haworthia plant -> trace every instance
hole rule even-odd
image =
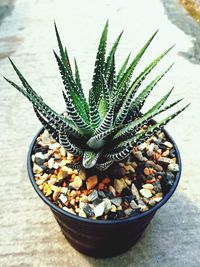
[[[73,164],[74,168],[82,166],[89,168],[95,167],[100,170],[104,170],[111,166],[114,162],[123,160],[129,156],[132,151],[133,147],[144,141],[167,124],[172,119],[184,110],[187,106],[180,109],[152,126],[148,124],[149,120],[180,102],[181,100],[176,101],[163,107],[172,90],[171,90],[146,112],[142,113],[141,111],[146,99],[156,85],[169,70],[171,66],[155,78],[135,97],[135,95],[139,89],[141,84],[150,72],[171,49],[169,48],[154,60],[132,81],[133,72],[146,50],[153,40],[157,32],[153,34],[129,65],[130,53],[127,57],[117,73],[115,63],[115,54],[122,35],[121,32],[106,56],[106,48],[108,29],[108,22],[106,22],[100,41],[97,53],[93,78],[91,89],[89,91],[89,99],[87,100],[84,94],[77,62],[74,59],[74,64],[75,68],[73,72],[67,50],[63,46],[55,23],[55,28],[59,51],[59,55],[54,52],[64,86],[63,94],[66,106],[66,114],[59,114],[47,105],[44,101],[32,88],[13,62],[10,60],[12,65],[20,80],[23,85],[20,86],[6,78],[5,79],[28,99],[32,104],[35,112],[38,118],[46,130],[69,152],[77,156],[80,160]],[[144,125],[148,126],[144,130],[140,131]]]

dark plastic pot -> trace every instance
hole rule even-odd
[[[63,210],[58,207],[45,197],[36,184],[32,170],[32,165],[31,156],[34,145],[38,136],[43,130],[43,127],[35,136],[30,146],[28,154],[27,163],[28,172],[30,180],[36,192],[41,198],[51,209],[66,238],[73,247],[83,253],[95,257],[109,257],[117,255],[126,251],[136,243],[143,233],[158,209],[167,202],[174,192],[180,179],[181,171],[181,160],[178,148],[171,136],[164,130],[163,130],[170,142],[174,144],[177,158],[180,169],[176,176],[174,184],[170,190],[158,204],[149,210],[141,214],[136,215],[136,216],[118,220],[105,220],[107,221],[88,219],[74,215]]]

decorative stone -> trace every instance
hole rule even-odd
[[[163,167],[157,164],[152,161],[148,160],[147,162],[146,160],[145,166],[147,167],[151,167],[155,169],[157,171],[162,171],[163,169]]]
[[[61,193],[58,199],[64,204],[66,203],[68,199],[67,199],[66,195],[65,195]]]
[[[150,173],[150,172],[149,168],[144,168],[144,174],[148,176]]]
[[[77,175],[74,179],[74,181],[70,183],[70,185],[73,189],[78,190],[82,185],[82,181],[80,177],[78,176]]]
[[[111,205],[111,200],[107,198],[104,198],[103,201],[105,204],[104,213],[106,214],[110,211],[112,204]]]
[[[131,208],[127,208],[129,209],[125,209],[124,211],[127,216],[128,216],[132,213],[133,209]]]
[[[64,166],[61,168],[61,170],[63,174],[63,178],[69,177],[67,176],[70,175],[74,172],[73,171],[71,168]]]
[[[139,145],[138,148],[141,152],[142,151],[146,148],[146,143],[143,143]]]
[[[90,193],[87,197],[89,202],[93,202],[94,201],[98,198],[98,194],[97,190],[93,190],[92,193]]]
[[[80,217],[87,218],[87,216],[85,212],[81,209],[80,208],[79,215]]]
[[[140,199],[138,202],[138,206],[139,206],[141,212],[145,212],[145,211],[149,210],[149,209],[145,203]]]
[[[133,199],[130,203],[130,205],[132,209],[136,209],[140,208]]]
[[[98,181],[98,180],[96,175],[92,176],[91,176],[87,178],[86,182],[87,190],[89,190],[93,189],[96,185]]]
[[[140,189],[140,192],[142,196],[146,198],[150,198],[152,195],[151,191],[147,189],[143,188],[144,189]]]
[[[52,169],[54,164],[54,159],[52,158],[48,160],[48,165],[49,169]]]
[[[114,205],[112,205],[111,208],[111,212],[116,212],[117,210],[116,206]]]
[[[138,151],[134,152],[135,157],[140,161],[147,161],[147,158],[145,157],[143,157],[143,155],[141,151]]]
[[[102,199],[106,198],[106,196],[104,192],[103,191],[99,191],[98,194],[98,196]]]
[[[59,196],[60,196],[61,191],[61,187],[58,187],[57,190],[55,190],[52,197],[54,201],[57,201]]]
[[[140,196],[138,191],[137,188],[134,183],[132,183],[131,188],[132,195],[138,200],[140,199]]]
[[[109,191],[114,195],[112,196],[116,196],[116,191],[113,186],[110,185],[108,189],[109,189]]]
[[[103,215],[105,207],[105,202],[104,201],[102,202],[94,208],[94,213],[96,217],[99,217]]]
[[[111,201],[114,205],[119,207],[120,206],[122,202],[122,198],[120,197],[115,198],[111,199]]]
[[[173,185],[175,177],[173,173],[168,171],[166,174],[166,176],[167,184],[171,186]]]
[[[135,172],[135,170],[132,165],[125,165],[124,168],[126,172],[136,173]]]
[[[163,158],[164,157],[168,157],[170,153],[170,150],[168,148],[166,151],[162,153]]]
[[[36,164],[41,165],[45,162],[46,158],[45,157],[41,152],[37,152],[35,155],[35,160],[34,160]]]
[[[157,181],[153,183],[155,193],[156,192],[161,192],[162,190],[161,184],[159,180],[157,180]]]
[[[179,171],[179,167],[178,164],[172,163],[168,165],[168,170],[174,172],[178,172]]]
[[[43,172],[43,170],[40,166],[35,163],[33,165],[33,173],[35,174],[39,174]]]
[[[83,210],[86,214],[88,217],[93,217],[95,215],[93,210],[91,206],[89,205],[84,205]]]
[[[60,163],[55,162],[53,165],[54,170],[55,169],[58,169],[60,167],[59,164]]]
[[[76,214],[72,208],[70,208],[70,209],[64,206],[62,209],[72,214],[76,215]]]
[[[50,144],[51,140],[51,136],[49,134],[47,130],[45,130],[42,135],[42,142],[47,143],[45,144]]]
[[[79,171],[79,176],[84,182],[86,179],[86,173],[84,168],[81,168]]]
[[[142,186],[144,189],[153,190],[154,188],[155,187],[151,184],[145,184]]]
[[[52,191],[49,184],[45,183],[43,185],[43,192],[45,196],[49,196],[52,192]]]
[[[50,144],[49,149],[53,150],[61,147],[59,143],[53,143],[55,144]]]
[[[121,193],[124,187],[124,185],[122,181],[118,179],[115,179],[114,182],[114,186],[115,190],[119,193]]]
[[[65,157],[66,155],[66,151],[62,145],[60,148],[60,150],[61,156]]]
[[[166,141],[163,143],[162,144],[169,148],[172,148],[173,146],[173,144],[167,141]]]
[[[162,197],[156,196],[153,198],[154,201],[158,203],[159,202],[162,200]]]
[[[99,198],[97,198],[93,201],[92,205],[93,203],[93,206],[96,206],[100,204],[103,200]]]
[[[167,165],[171,163],[171,159],[169,158],[164,157],[160,157],[158,160],[158,162],[162,164]]]
[[[152,142],[149,146],[147,153],[148,157],[152,157],[153,155],[154,150],[155,146],[154,142],[153,144]]]
[[[155,206],[156,202],[154,199],[150,199],[148,204],[151,206]]]

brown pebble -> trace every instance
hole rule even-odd
[[[86,182],[87,190],[90,190],[94,188],[98,182],[98,179],[96,175],[92,176],[91,176],[87,178]]]

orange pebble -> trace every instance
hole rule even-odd
[[[86,181],[86,185],[88,190],[93,189],[96,185],[98,181],[97,176],[95,175],[93,176],[88,177]]]
[[[99,183],[98,188],[98,190],[103,190],[105,186],[105,184],[103,183]]]
[[[156,181],[154,177],[153,179],[149,180],[146,180],[146,183],[149,184],[150,184]]]
[[[144,173],[145,175],[149,175],[150,173],[150,169],[148,168],[144,168]]]
[[[83,194],[86,195],[88,195],[88,190],[83,190]]]
[[[108,178],[104,178],[102,182],[103,184],[107,184],[110,183],[111,180]]]

